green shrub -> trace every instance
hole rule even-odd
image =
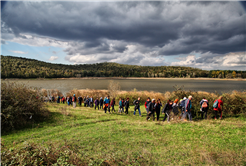
[[[24,85],[20,84],[12,83],[6,82],[8,83],[1,83],[1,128],[2,132],[7,132],[14,129],[18,129],[21,128],[26,125],[35,121],[38,121],[48,116],[48,111],[43,107],[44,103],[42,101],[39,97],[39,90],[37,89],[33,89]]]

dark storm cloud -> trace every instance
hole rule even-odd
[[[1,1],[1,10],[3,10],[7,1]]]
[[[240,2],[246,12],[246,1],[240,1]]]
[[[207,64],[212,63],[214,62],[214,58],[218,58],[222,56],[223,55],[217,55],[212,54],[208,55],[202,56],[197,59],[196,60],[197,63],[209,63]]]
[[[238,2],[90,2],[13,2],[11,1],[6,3],[2,13],[2,22],[6,25],[2,29],[2,33],[9,31],[19,37],[23,34],[28,34],[48,37],[70,42],[71,47],[65,49],[68,55],[83,54],[81,55],[103,53],[122,53],[127,50],[127,45],[132,44],[139,46],[138,51],[141,52],[147,51],[152,52],[154,47],[155,52],[154,56],[163,55],[188,54],[194,51],[203,53],[208,52],[219,54],[225,54],[231,52],[245,51],[245,36],[246,32],[245,27],[245,13]]]
[[[85,55],[94,54],[95,52],[106,53],[121,53],[128,49],[126,48],[127,44],[127,43],[117,41],[107,40],[100,40],[93,42],[94,41],[87,42],[75,42],[71,43],[71,47],[68,48],[64,50],[64,51],[68,53],[68,55],[74,55],[78,53]]]
[[[228,3],[228,1],[190,1],[186,1],[187,6],[191,6],[195,5],[208,7],[214,4],[214,2],[216,2],[217,6],[220,5],[224,5]]]

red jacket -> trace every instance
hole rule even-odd
[[[219,99],[218,100],[218,107],[213,109],[216,111],[222,111],[221,106],[223,106],[223,101]],[[215,104],[216,99],[214,102]]]
[[[148,104],[152,101],[146,101],[144,105],[147,110]]]
[[[146,109],[147,107],[147,100],[144,105],[145,107]]]

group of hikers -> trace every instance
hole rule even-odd
[[[181,99],[176,99],[173,101],[167,100],[161,112],[162,103],[160,99],[155,100],[148,97],[144,105],[147,113],[146,119],[147,121],[151,119],[151,117],[154,122],[156,114],[156,120],[159,121],[160,113],[165,115],[162,121],[167,120],[169,123],[171,114],[174,115],[180,119],[186,121],[186,117],[188,116],[189,121],[192,121],[192,116],[191,112],[192,104],[192,96],[188,96],[188,98],[184,97]],[[93,97],[86,96],[85,95],[83,99],[80,95],[77,99],[75,93],[73,96],[63,97],[58,96],[56,102],[59,103],[65,103],[65,101],[68,105],[72,105],[75,109],[77,102],[81,106],[83,101],[85,107],[94,107],[94,109],[103,109],[105,113],[108,111],[116,112],[115,107],[115,97],[111,101],[109,96],[107,96],[103,99],[102,97],[94,99],[93,101]],[[215,100],[213,104],[214,114],[216,120],[219,112],[219,119],[223,118],[222,117],[222,108],[223,104],[222,97],[222,96]],[[127,114],[130,107],[129,97],[126,100],[119,98],[119,104],[118,102],[119,107],[118,112]],[[209,107],[209,103],[207,99],[203,98],[200,102],[200,108],[201,118],[207,119],[207,114]],[[134,111],[133,115],[135,116],[137,110],[141,117],[140,102],[140,96],[138,99],[133,101]],[[50,97],[48,101],[55,101],[54,97]]]

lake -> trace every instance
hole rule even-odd
[[[161,92],[172,91],[174,90],[173,86],[177,85],[178,86],[183,86],[184,90],[199,91],[213,92],[217,91],[220,94],[224,92],[230,92],[234,90],[241,91],[246,90],[246,81],[221,80],[208,80],[186,79],[168,79],[118,79],[113,81],[117,82],[121,85],[121,90],[131,91],[135,88],[140,91],[146,90],[149,91]],[[37,79],[20,79],[16,80],[8,80],[13,81],[24,84],[29,86],[47,89],[58,89],[64,94],[69,91],[73,89],[108,89],[108,84],[111,79],[45,79],[41,80]],[[3,79],[2,82],[6,82]]]

